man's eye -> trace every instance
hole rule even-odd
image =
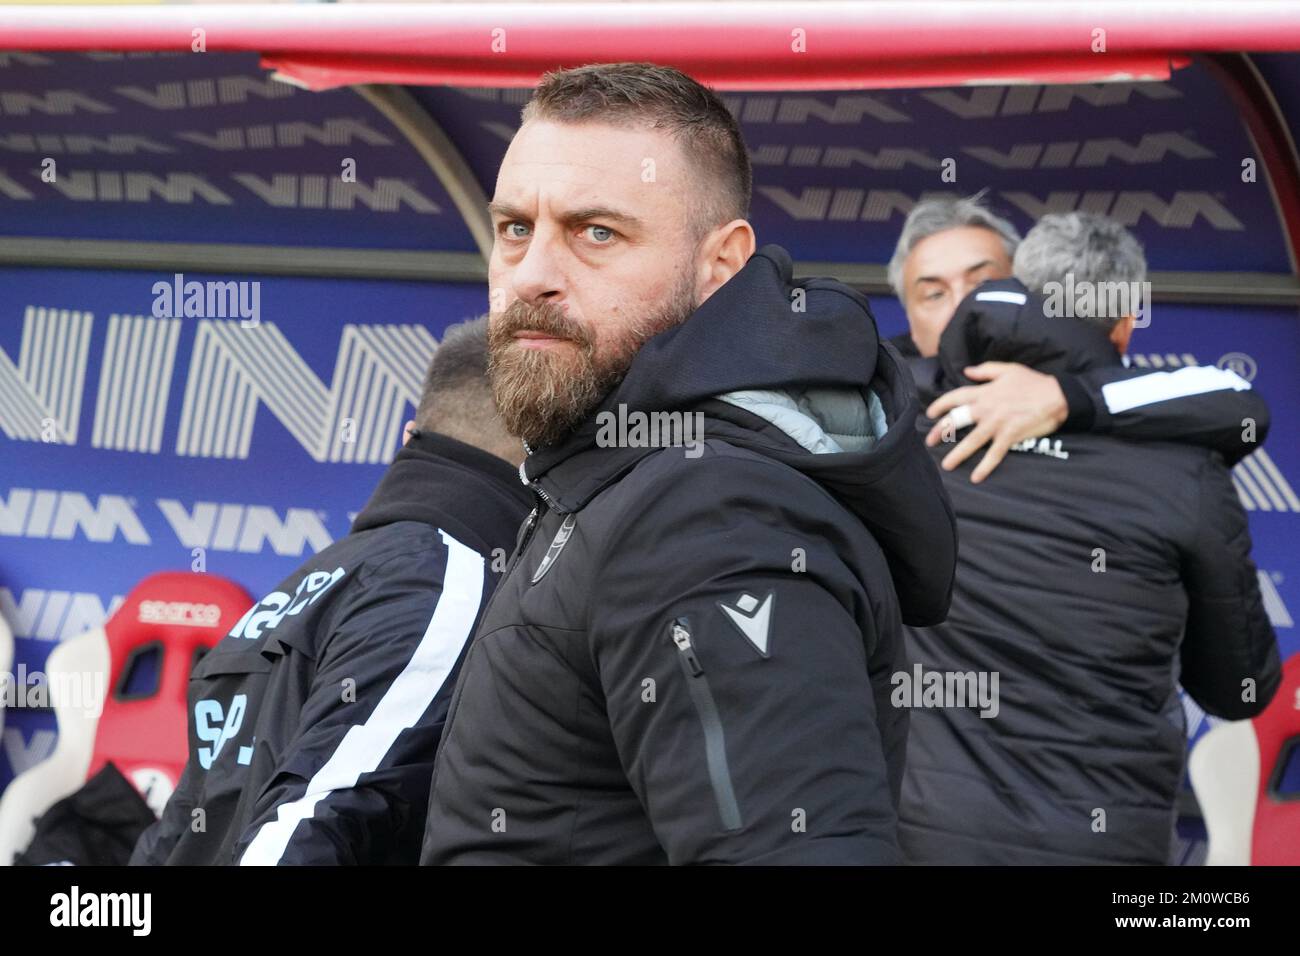
[[[517,222],[509,222],[504,227],[504,231],[508,238],[517,239],[521,239],[526,237],[528,228],[525,223]],[[518,232],[513,230],[522,230]]]
[[[937,301],[945,296],[945,292],[942,290],[936,290],[936,291],[928,293],[923,296],[924,301],[930,302]]]
[[[614,238],[615,234],[613,230],[607,227],[596,225],[586,226],[589,237],[598,244],[606,244]]]

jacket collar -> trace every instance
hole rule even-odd
[[[445,531],[462,542],[485,553],[498,546],[509,549],[518,526],[533,503],[532,495],[522,486],[511,464],[487,452],[436,432],[421,432],[399,451],[362,511],[357,515],[351,531],[355,533],[401,521],[419,521]]]
[[[1044,297],[1033,293],[1015,279],[985,282],[963,300],[940,338],[939,358],[947,388],[974,384],[964,376],[963,368],[986,361],[1016,362],[1049,374],[1076,374],[1094,368],[1120,365],[1123,361],[1106,333],[1100,326],[1075,318],[1050,315]]]

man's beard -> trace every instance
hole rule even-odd
[[[496,403],[506,427],[533,448],[555,444],[587,417],[627,372],[637,352],[648,339],[685,321],[695,309],[692,277],[687,272],[665,304],[622,332],[606,354],[597,356],[594,340],[586,328],[566,315],[559,306],[548,302],[535,307],[516,299],[503,313],[492,317],[489,328],[489,375]],[[531,349],[520,346],[513,337],[521,331],[536,331],[568,341],[574,348],[562,346]]]

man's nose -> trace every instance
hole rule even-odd
[[[514,293],[520,300],[533,304],[556,299],[562,296],[565,290],[563,256],[556,240],[540,231],[530,239],[524,254],[515,267],[511,281]]]
[[[963,279],[955,282],[952,286],[950,304],[953,310],[965,299],[967,295],[975,289],[979,282]]]

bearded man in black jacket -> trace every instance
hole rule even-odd
[[[794,280],[790,257],[776,245],[758,249],[748,215],[752,173],[737,122],[716,94],[675,70],[647,64],[605,64],[544,76],[503,161],[490,207],[496,231],[490,274],[494,389],[502,414],[530,449],[522,473],[538,504],[468,653],[436,764],[422,861],[426,863],[891,863],[899,860],[895,830],[907,714],[888,705],[890,677],[901,665],[901,622],[936,623],[947,613],[956,544],[952,514],[916,427],[917,399],[895,352],[880,342],[866,298],[833,279]]]

